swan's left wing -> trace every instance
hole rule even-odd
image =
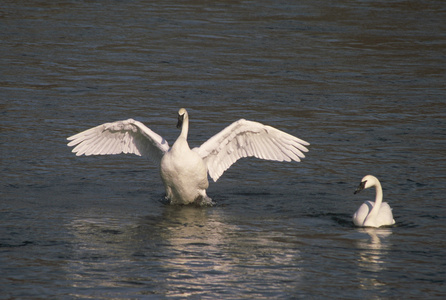
[[[306,156],[301,152],[307,152],[309,143],[275,128],[255,122],[242,119],[233,123],[217,134],[212,137],[198,148],[193,149],[204,159],[207,165],[210,177],[215,181],[234,163],[240,158],[253,156],[262,159],[278,161],[299,161]]]
[[[128,120],[118,121],[110,123],[106,123],[87,130],[67,138],[69,141],[68,146],[75,146],[72,151],[78,156],[83,155],[110,155],[123,153],[126,154],[133,154],[146,157],[159,162],[164,154],[169,150],[169,146],[166,140],[151,130],[142,123],[129,118]]]

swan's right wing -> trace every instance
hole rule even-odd
[[[133,154],[140,156],[144,156],[159,162],[164,154],[169,150],[169,146],[166,140],[151,130],[142,123],[129,118],[128,120],[106,123],[92,128],[67,138],[70,141],[67,146],[76,146],[72,151],[78,156],[83,155],[107,155],[124,153]]]
[[[204,159],[207,165],[210,177],[215,181],[234,163],[240,158],[253,156],[262,159],[278,161],[298,161],[306,156],[302,153],[309,151],[306,147],[309,143],[275,128],[256,122],[242,119],[233,123],[214,136],[204,143],[198,148],[193,149]]]

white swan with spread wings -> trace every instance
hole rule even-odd
[[[211,199],[205,194],[208,187],[208,174],[215,181],[235,162],[240,158],[253,156],[262,159],[278,161],[298,161],[306,156],[302,153],[309,151],[306,147],[309,143],[275,128],[256,122],[241,119],[233,123],[214,136],[197,148],[190,149],[187,140],[189,125],[189,117],[186,109],[181,108],[178,113],[178,122],[177,127],[181,127],[181,133],[171,148],[167,141],[140,122],[132,119],[103,124],[69,137],[68,147],[75,146],[72,151],[78,156],[83,155],[133,154],[147,157],[160,164],[160,171],[166,192],[166,197],[174,204],[188,204],[192,203],[203,204],[212,203]]]

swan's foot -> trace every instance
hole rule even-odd
[[[159,202],[160,202],[165,205],[170,205],[171,203],[171,199],[166,195],[164,195],[160,200],[159,198]]]
[[[194,201],[188,204],[183,204],[172,201],[166,194],[163,198],[159,200],[162,204],[167,205],[194,205],[198,207],[211,207],[216,205],[216,201],[215,203],[212,199],[206,195],[204,196],[201,195],[197,197]]]
[[[217,204],[211,198],[206,195],[205,196],[201,196],[197,197],[193,203],[197,206],[202,207],[211,207]]]

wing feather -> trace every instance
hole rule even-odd
[[[170,149],[167,141],[140,122],[132,119],[107,123],[91,128],[67,138],[70,142],[66,145],[75,149],[71,150],[78,156],[83,155],[99,155],[118,154],[122,153],[127,154],[133,154],[150,158],[157,162],[159,162],[164,154]]]
[[[108,138],[104,136],[102,137],[101,146],[103,146],[99,149],[98,153],[111,154],[113,153],[114,149],[116,146],[114,139],[112,139]]]
[[[305,141],[270,126],[264,125],[260,123],[242,119],[233,123],[212,137],[198,148],[193,149],[204,159],[207,165],[210,177],[215,181],[234,163],[240,158],[253,156],[262,159],[278,161],[299,161],[306,156],[302,152],[308,152],[306,146],[310,144]]]

